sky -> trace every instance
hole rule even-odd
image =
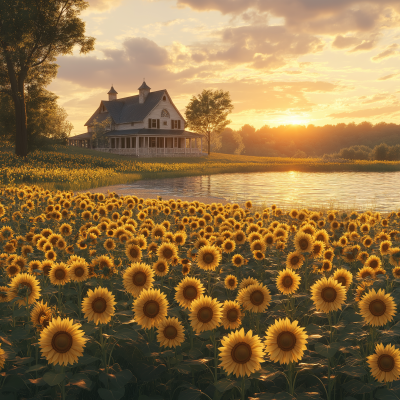
[[[118,98],[135,95],[144,78],[152,90],[166,89],[183,115],[189,100],[204,89],[221,89],[229,91],[234,108],[229,117],[231,129],[238,129],[246,123],[258,128],[265,125],[274,126],[287,124],[318,125],[369,121],[374,124],[382,121],[400,124],[400,0],[113,0],[89,0],[89,7],[80,15],[86,24],[86,35],[96,38],[95,50],[86,55],[81,55],[77,47],[72,54],[58,57],[58,76],[47,88],[59,96],[59,104],[65,108],[74,127],[72,135],[86,132],[85,123],[103,100],[107,100],[111,84],[118,91]]]

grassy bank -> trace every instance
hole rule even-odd
[[[37,151],[30,153],[26,159],[20,159],[15,156],[11,149],[0,149],[0,185],[29,184],[37,184],[47,189],[66,190],[83,190],[97,187],[128,183],[143,179],[151,179],[226,173],[247,172],[289,171],[314,172],[343,172],[347,171],[368,172],[377,172],[400,171],[400,162],[357,161],[341,162],[335,161],[329,162],[314,158],[299,159],[271,157],[259,157],[213,153],[209,157],[155,158],[138,158],[102,153],[90,149],[56,146],[47,151]]]

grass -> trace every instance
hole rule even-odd
[[[373,161],[326,162],[321,159],[315,158],[298,159],[278,157],[261,157],[213,153],[208,157],[150,158],[138,158],[98,152],[90,149],[64,146],[51,146],[48,151],[34,151],[25,159],[16,158],[11,148],[0,148],[0,185],[25,184],[37,184],[49,190],[71,190],[76,191],[111,185],[131,183],[138,180],[168,178],[242,172],[294,171],[307,172],[379,172],[400,171],[400,162]]]

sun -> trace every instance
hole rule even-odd
[[[305,117],[307,116],[297,115],[288,115],[283,118],[282,123],[284,125],[303,125],[307,126],[310,122],[309,118]]]

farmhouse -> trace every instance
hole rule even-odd
[[[201,156],[206,154],[202,152],[202,135],[185,130],[185,121],[165,89],[152,92],[144,80],[142,84],[138,89],[140,94],[118,99],[118,94],[113,85],[108,93],[108,101],[101,101],[98,108],[85,124],[87,132],[69,138],[69,145],[91,148],[100,151],[124,155],[139,156]],[[94,133],[95,123],[103,123],[107,121],[102,140],[95,137]]]

